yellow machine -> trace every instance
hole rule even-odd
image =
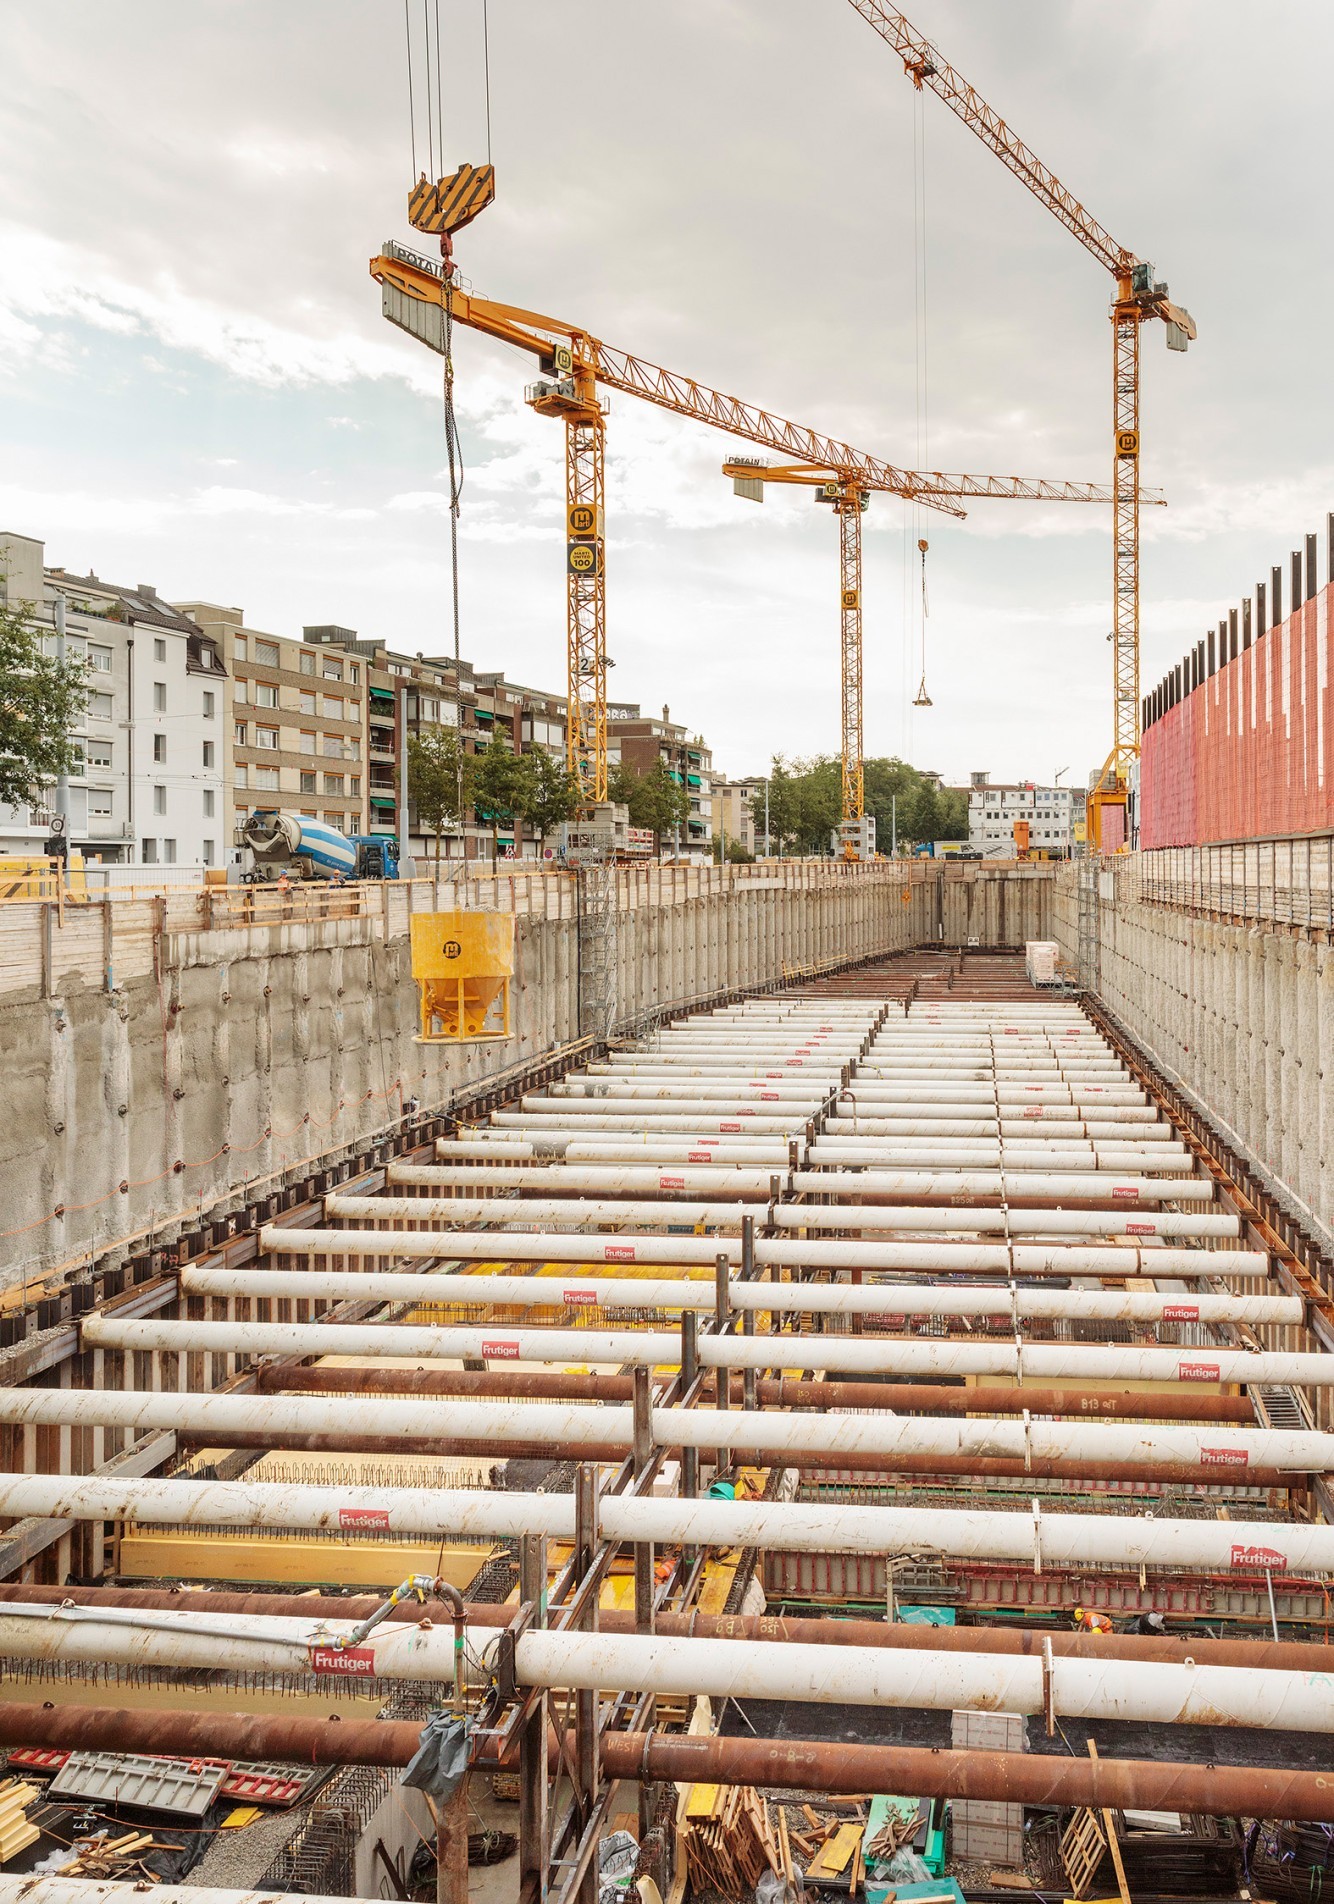
[[[514,959],[514,923],[511,915],[479,912],[415,913],[411,918],[412,972],[420,987],[420,1031],[416,1042],[436,1043],[501,1039],[511,1037],[510,990]]]

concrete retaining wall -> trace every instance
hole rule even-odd
[[[111,960],[105,954],[106,915],[100,907],[54,919],[50,905],[3,908],[0,989],[0,1060],[8,1088],[0,1136],[0,1288],[183,1217],[227,1208],[227,1198],[366,1141],[397,1121],[405,1098],[438,1107],[464,1086],[578,1037],[578,928],[569,880],[560,892],[532,881],[525,896],[497,881],[490,901],[516,909],[515,1037],[500,1043],[424,1046],[415,1042],[419,995],[411,976],[407,916],[432,902],[401,887],[348,916],[247,922],[226,909],[189,929],[152,899],[116,906]],[[926,944],[1009,943],[1051,935],[1050,868],[848,868],[798,864],[764,869],[691,869],[691,878],[624,878],[617,913],[618,1021],[781,978],[797,970]]]
[[[1107,1008],[1156,1066],[1189,1095],[1224,1137],[1261,1173],[1325,1246],[1334,1248],[1334,1092],[1323,1081],[1334,1078],[1334,949],[1304,931],[1259,923],[1228,923],[1140,897],[1140,862],[1128,855],[1099,874],[1097,993]],[[1072,961],[1078,951],[1077,868],[1069,868],[1058,876],[1055,900],[1056,936]]]

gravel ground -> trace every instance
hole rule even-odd
[[[247,1827],[217,1831],[209,1849],[190,1873],[187,1881],[192,1885],[245,1889],[254,1885],[298,1825],[302,1816],[301,1807],[264,1814]]]

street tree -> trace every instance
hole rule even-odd
[[[21,806],[40,799],[59,777],[77,768],[81,754],[71,732],[86,704],[89,692],[87,664],[81,659],[60,661],[46,650],[42,633],[33,620],[31,603],[0,604],[0,805]]]
[[[471,801],[472,760],[454,729],[433,726],[408,737],[408,791],[421,829],[434,834],[436,866],[440,864],[442,835],[452,825],[460,823]]]

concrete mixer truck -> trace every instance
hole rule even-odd
[[[248,850],[250,862],[240,875],[245,884],[273,883],[283,876],[316,881],[393,879],[398,876],[397,840],[381,835],[344,835],[335,828],[292,812],[258,809],[247,818],[239,830],[241,845]]]

